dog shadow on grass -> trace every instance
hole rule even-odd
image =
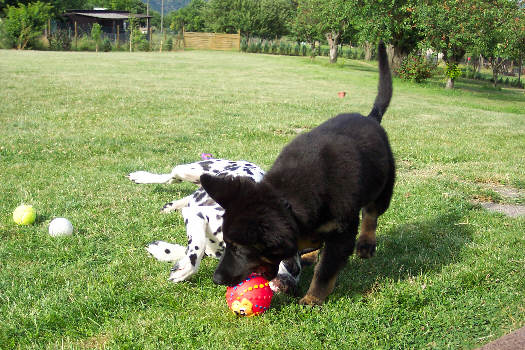
[[[452,214],[445,214],[428,221],[417,221],[395,226],[387,232],[378,232],[376,255],[370,259],[360,259],[355,254],[350,257],[346,266],[339,274],[334,292],[326,300],[334,300],[355,295],[363,295],[370,291],[380,280],[387,279],[398,281],[434,271],[440,271],[442,267],[458,261],[462,248],[472,240],[472,233],[467,225],[461,223],[461,216]],[[302,271],[299,286],[299,297],[303,296],[307,291],[313,275],[313,267],[307,267]],[[291,302],[291,297],[278,296],[273,306],[277,309]]]

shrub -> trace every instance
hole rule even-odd
[[[403,79],[408,80],[414,81],[418,83],[423,81],[431,77],[434,70],[435,66],[422,57],[414,54],[411,54],[405,58],[397,71],[398,76]]]
[[[49,46],[50,50],[55,51],[69,51],[71,48],[71,39],[67,30],[63,30],[61,29],[57,30],[48,36]]]
[[[271,47],[269,42],[268,41],[264,41],[263,48],[263,52],[267,54],[268,53],[270,53],[270,47]]]
[[[294,48],[293,49],[293,55],[298,56],[300,52],[300,46],[299,44],[295,44]]]
[[[259,39],[250,39],[248,46],[248,52],[253,53],[260,53],[262,49],[262,41]]]
[[[95,42],[90,39],[87,35],[82,35],[84,36],[80,36],[77,40],[77,50],[82,51],[95,51]]]
[[[102,49],[104,52],[108,52],[112,50],[112,46],[111,41],[107,38],[103,41],[102,45]]]
[[[242,38],[240,44],[240,50],[243,52],[247,52],[248,46],[247,40],[246,38]]]
[[[278,54],[278,51],[279,47],[277,43],[277,42],[273,41],[275,42],[272,42],[271,47],[271,53],[274,54]]]
[[[166,42],[166,51],[172,51],[173,49],[173,40],[170,36]]]
[[[279,54],[282,55],[286,55],[287,53],[287,48],[285,43],[281,41],[280,40],[279,47]]]
[[[42,31],[51,15],[53,6],[39,1],[34,3],[24,4],[20,4],[16,7],[7,5],[6,9],[4,9],[5,17],[4,31],[17,48],[18,49],[24,49],[31,45],[32,41],[36,39],[41,35]]]

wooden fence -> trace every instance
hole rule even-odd
[[[240,31],[236,34],[207,33],[195,32],[187,32],[183,32],[184,47],[187,48],[199,49],[218,50],[240,50],[240,37],[241,39]]]

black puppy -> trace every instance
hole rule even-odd
[[[395,179],[395,164],[386,134],[380,123],[392,97],[392,83],[385,46],[381,41],[378,48],[379,58],[379,81],[378,94],[368,118],[356,113],[338,115],[305,134],[300,135],[284,148],[261,182],[257,183],[247,178],[216,177],[211,175],[201,175],[201,184],[209,195],[224,208],[223,229],[226,250],[214,274],[214,283],[234,286],[253,272],[261,273],[269,281],[276,276],[280,262],[307,248],[323,248],[307,294],[300,300],[301,304],[321,304],[333,290],[338,273],[345,265],[355,246],[359,222],[359,214],[362,208],[361,233],[357,242],[357,254],[364,259],[375,254],[377,218],[389,207]]]

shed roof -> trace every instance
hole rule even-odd
[[[143,14],[132,14],[126,11],[101,10],[68,10],[64,15],[68,16],[69,15],[76,15],[95,18],[102,19],[119,20],[123,20],[127,19],[131,17],[140,18],[151,18],[153,17]]]

